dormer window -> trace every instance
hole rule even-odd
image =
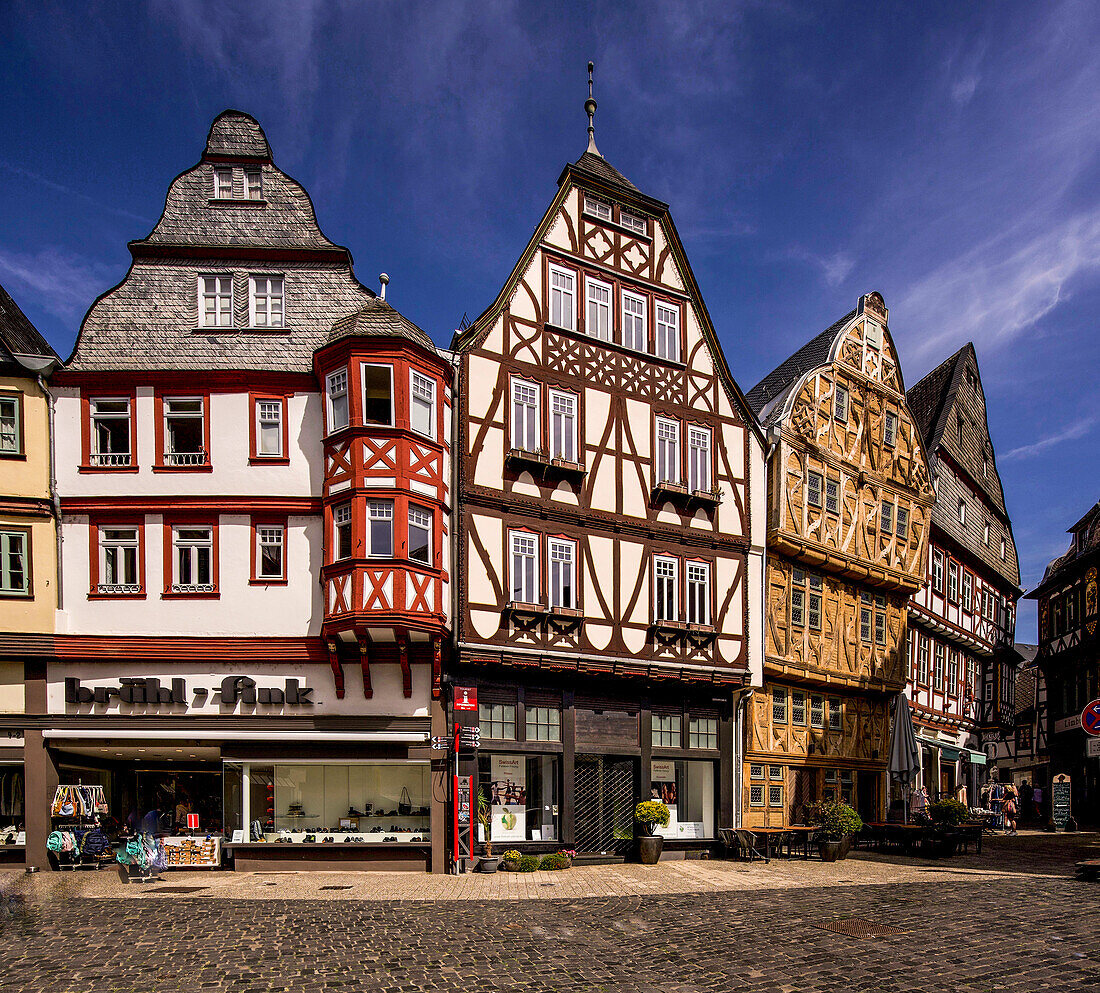
[[[248,199],[253,200],[258,200],[262,199],[262,170],[258,168],[248,168],[244,169],[246,193]]]
[[[199,304],[199,326],[205,328],[214,328],[233,327],[233,281],[231,275],[211,275],[198,278]]]
[[[231,199],[233,196],[233,171],[231,167],[218,167],[214,169],[214,199]]]
[[[610,222],[612,214],[611,205],[591,195],[586,193],[584,196],[584,201],[583,208],[585,213],[592,215],[605,222]]]
[[[260,328],[282,328],[284,324],[284,282],[282,276],[252,276],[250,280],[250,326]]]
[[[620,211],[620,224],[624,227],[638,234],[643,235],[647,234],[647,223],[645,219],[622,209]]]

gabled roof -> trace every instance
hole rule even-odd
[[[821,332],[769,373],[746,394],[746,398],[765,428],[776,422],[781,415],[783,404],[775,401],[786,396],[787,392],[808,372],[825,364],[838,334],[857,316],[857,311],[853,310]]]
[[[339,320],[333,327],[325,344],[328,345],[343,339],[358,336],[378,336],[403,338],[414,342],[433,354],[439,354],[430,337],[420,328],[408,320],[385,301],[377,297],[368,301],[357,311]]]
[[[1039,586],[1028,594],[1029,598],[1035,597],[1039,590],[1069,567],[1077,560],[1100,551],[1100,501],[1067,531],[1075,535],[1067,551],[1051,560],[1047,566]]]
[[[581,171],[588,172],[606,181],[623,186],[633,191],[640,192],[636,186],[600,155],[587,150],[574,164],[575,168]]]
[[[963,359],[966,352],[974,353],[973,343],[968,343],[930,372],[907,392],[909,406],[930,451],[935,449],[941,440],[948,418],[951,400],[961,379],[964,366]]]
[[[14,301],[4,287],[0,287],[0,362],[10,355],[14,361],[36,373],[45,370],[59,361],[55,352]]]

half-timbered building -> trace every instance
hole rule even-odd
[[[262,128],[247,114],[229,110],[214,120],[200,161],[171,182],[162,216],[148,237],[129,243],[133,261],[125,279],[91,305],[66,368],[58,373],[56,461],[61,500],[64,598],[54,661],[27,688],[45,737],[34,803],[48,804],[48,782],[101,782],[118,820],[153,815],[160,830],[174,831],[188,807],[204,832],[221,833],[238,869],[278,860],[298,868],[318,866],[413,868],[442,867],[442,805],[434,803],[428,739],[439,693],[443,647],[449,638],[450,362],[423,333],[384,300],[355,279],[350,252],[322,234],[306,190],[276,166]]]
[[[667,849],[702,846],[736,821],[734,724],[740,692],[759,671],[762,528],[762,440],[730,371],[666,204],[639,190],[602,156],[591,139],[587,152],[562,170],[553,199],[502,289],[488,309],[453,341],[459,367],[456,661],[454,684],[476,689],[481,732],[480,783],[492,799],[492,839],[610,852],[632,837],[634,802],[655,794],[671,804]]]
[[[909,605],[910,627],[907,660],[908,692],[922,755],[922,781],[930,796],[958,796],[976,804],[990,753],[1015,727],[1014,687],[1019,657],[1014,648],[1016,602],[1020,592],[1018,559],[988,426],[985,397],[974,347],[968,343],[912,387],[908,398],[930,454],[936,496],[926,578]]]
[[[1015,676],[1014,701],[1015,717],[1013,731],[995,742],[988,742],[983,746],[995,771],[990,776],[1003,783],[1013,782],[1021,792],[1022,820],[1046,822],[1049,817],[1050,796],[1049,791],[1048,698],[1045,677],[1036,660],[1038,645],[1016,643],[1014,647],[1021,660]],[[1027,794],[1029,785],[1032,789],[1030,809]],[[1034,792],[1036,788],[1041,791],[1036,799]]]
[[[1039,647],[1036,659],[1045,679],[1047,694],[1047,736],[1050,774],[1070,776],[1073,816],[1079,823],[1095,826],[1100,824],[1100,764],[1095,734],[1087,734],[1083,725],[1083,709],[1100,694],[1100,502],[1070,528],[1070,548],[1047,565],[1041,583],[1026,596],[1038,600],[1038,627]]]
[[[747,395],[769,440],[764,685],[754,692],[745,729],[743,795],[746,825],[773,826],[807,823],[808,807],[818,800],[840,798],[856,806],[866,820],[878,819],[885,810],[890,702],[905,685],[904,653],[907,600],[923,580],[933,494],[922,437],[907,404],[899,361],[888,326],[888,312],[879,293],[861,295],[856,308],[819,334],[757,384]]]

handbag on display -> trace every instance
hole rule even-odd
[[[407,787],[402,787],[398,805],[398,816],[409,816],[412,810],[411,797]]]

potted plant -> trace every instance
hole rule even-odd
[[[852,807],[841,801],[827,801],[815,805],[812,809],[812,821],[818,829],[818,848],[822,861],[832,862],[845,857],[850,849],[852,840],[863,826],[862,820]]]
[[[513,849],[504,852],[502,858],[500,868],[505,871],[516,871],[519,862],[522,857],[522,852]]]
[[[659,800],[647,800],[637,804],[635,810],[635,820],[639,828],[638,847],[638,857],[642,865],[653,865],[657,863],[663,850],[663,837],[655,835],[657,826],[665,827],[669,824],[670,814],[668,806]]]
[[[928,805],[928,813],[933,823],[933,830],[926,847],[929,855],[933,857],[945,857],[955,854],[959,840],[957,828],[969,818],[969,811],[966,805],[953,798],[944,798]]]
[[[484,856],[479,859],[477,871],[483,873],[495,873],[498,869],[501,858],[492,856],[492,808],[484,790],[479,788],[477,799],[477,818],[485,832]]]

